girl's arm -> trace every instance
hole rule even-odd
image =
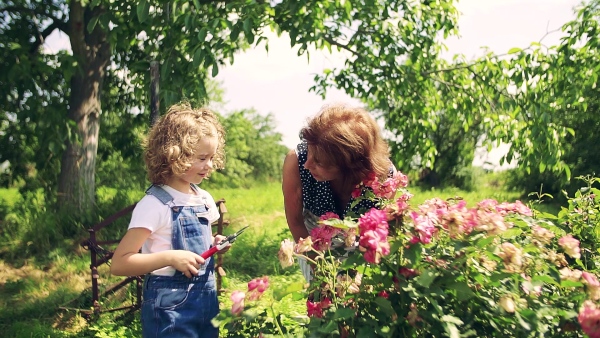
[[[293,149],[288,152],[284,161],[283,169],[282,192],[283,190],[285,212],[288,226],[296,243],[301,238],[307,238],[309,235],[304,223],[302,212],[303,211],[302,188],[298,166],[298,158],[296,153]]]
[[[160,252],[147,254],[138,253],[145,240],[150,236],[151,230],[144,228],[133,228],[128,230],[116,249],[113,255],[111,266],[111,273],[115,275],[124,276],[129,276],[142,275],[167,266],[172,266],[183,273],[188,277],[196,275],[201,264],[204,264],[204,260],[201,256],[190,251],[182,250],[168,250]]]

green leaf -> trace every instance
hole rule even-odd
[[[87,32],[90,33],[93,31],[95,27],[98,22],[99,16],[93,16],[88,23],[87,28]]]
[[[193,3],[196,8],[196,9],[201,10],[201,5],[199,0],[193,0]]]
[[[140,1],[137,6],[137,15],[138,19],[141,23],[147,20],[147,19],[149,15],[150,4],[145,0],[140,0]]]
[[[396,313],[393,308],[390,301],[388,299],[381,297],[377,297],[375,298],[375,302],[378,306],[379,304],[379,309],[386,313],[388,315],[392,316],[396,314]]]
[[[519,313],[520,312],[515,312],[517,318],[520,325],[526,330],[531,330],[531,327],[529,323],[525,322],[523,318]]]
[[[582,287],[583,285],[583,283],[575,281],[567,280],[562,280],[560,284],[563,287]]]
[[[193,61],[192,64],[193,68],[198,68],[200,64],[203,60],[204,59],[203,52],[202,48],[197,48],[195,52],[194,53]]]
[[[504,238],[514,238],[522,234],[523,232],[521,229],[517,228],[510,228],[503,232],[502,231],[501,237]]]
[[[543,282],[549,284],[558,285],[558,284],[555,279],[551,277],[546,275],[535,275],[533,276],[532,277],[532,282],[538,281]]]
[[[355,309],[347,308],[343,307],[345,308],[340,308],[336,309],[333,320],[340,319],[349,319],[355,317],[356,313],[356,311]]]
[[[219,71],[218,64],[215,62],[213,62],[212,67],[212,77],[216,77],[217,76]]]
[[[328,321],[326,325],[322,327],[320,327],[318,331],[324,333],[331,333],[334,331],[338,329],[338,324],[336,321],[330,320],[332,321]]]
[[[251,19],[249,18],[245,18],[243,22],[243,26],[244,34],[247,36],[252,35],[251,26]]]
[[[206,38],[207,34],[208,31],[206,27],[202,27],[198,33],[197,37],[200,43],[204,42]]]
[[[297,283],[282,284],[278,284],[276,288],[273,289],[273,298],[277,301],[279,301],[287,295],[293,293],[299,292],[304,290],[304,283],[300,282],[295,282]]]
[[[448,315],[444,315],[440,318],[442,322],[451,323],[458,325],[462,325],[464,324],[462,320],[459,318],[454,316]]]
[[[491,237],[491,236],[489,237],[484,237],[476,241],[476,245],[480,248],[481,248],[485,247],[491,243],[495,240],[495,237]]]
[[[458,282],[447,285],[447,288],[451,289],[456,291],[457,299],[460,301],[465,301],[470,299],[475,296],[475,294],[471,289],[466,282]]]
[[[456,325],[452,323],[444,322],[444,325],[446,332],[450,338],[460,338],[460,332],[456,326]]]
[[[428,269],[428,270],[423,271],[423,273],[417,277],[416,278],[417,283],[421,286],[428,288],[438,275],[433,271]]]

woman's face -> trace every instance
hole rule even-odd
[[[315,153],[314,146],[308,145],[307,160],[304,165],[304,168],[310,171],[311,175],[319,182],[324,181],[331,181],[341,178],[341,171],[337,167],[329,165],[325,165],[321,164],[318,160],[314,158],[313,154]]]

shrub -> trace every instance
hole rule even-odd
[[[334,214],[323,215],[319,228],[313,230],[310,237],[295,243],[285,239],[278,254],[283,267],[294,263],[294,256],[309,260],[313,267],[313,276],[307,289],[298,290],[290,286],[272,292],[282,295],[288,293],[305,295],[309,320],[303,327],[310,336],[378,337],[582,337],[585,333],[592,337],[600,337],[600,283],[591,268],[597,267],[597,252],[580,246],[579,238],[599,227],[589,219],[591,209],[595,210],[595,204],[574,202],[578,200],[596,201],[595,189],[587,189],[570,201],[579,209],[575,212],[562,212],[558,218],[534,213],[520,201],[509,203],[486,199],[470,207],[460,198],[445,201],[435,197],[415,207],[409,206],[411,195],[406,189],[406,177],[398,173],[393,179],[383,182],[372,181],[364,182],[361,188],[367,192],[364,196],[377,202],[379,206],[339,220]],[[238,325],[241,331],[248,322],[238,303],[234,311],[223,311],[220,318],[226,326]],[[268,312],[253,320],[272,321],[280,315]],[[263,334],[283,334],[285,329],[258,331]]]

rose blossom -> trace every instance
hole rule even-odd
[[[322,215],[319,217],[319,221],[325,221],[331,219],[340,219],[339,215],[333,212],[326,212],[326,213]]]
[[[318,251],[324,251],[329,249],[331,245],[331,241],[334,236],[341,232],[341,229],[336,228],[326,225],[321,224],[317,227],[312,229],[310,233],[314,249]]]
[[[360,291],[360,287],[362,279],[362,274],[357,272],[354,278],[350,277],[349,273],[343,273],[339,274],[336,278],[336,294],[340,297],[344,297],[347,292],[351,294],[356,294]]]
[[[262,276],[264,277],[254,279],[249,282],[248,283],[249,300],[258,300],[262,295],[269,285],[268,277],[266,276]]]
[[[561,280],[579,281],[582,275],[582,271],[577,269],[573,270],[567,267],[563,268],[559,270]]]
[[[557,243],[562,247],[566,254],[572,257],[573,258],[578,259],[581,257],[580,252],[579,244],[580,242],[569,234],[560,238]]]
[[[389,298],[389,293],[387,291],[383,290],[379,292],[378,295],[380,297],[387,299]]]
[[[281,243],[280,249],[278,253],[278,258],[282,268],[285,268],[293,265],[294,263],[293,253],[294,247],[294,243],[288,239],[284,239]]]
[[[433,235],[437,231],[431,218],[425,215],[418,214],[417,212],[412,212],[410,215],[414,223],[414,227],[417,233],[418,238],[421,243],[426,244],[430,243]]]
[[[312,239],[309,235],[307,238],[301,238],[299,239],[295,249],[295,252],[300,254],[308,251],[312,249],[313,245]]]
[[[507,312],[510,313],[514,313],[515,311],[515,303],[513,299],[509,296],[503,296],[502,298],[501,296],[499,303],[502,308]]]
[[[506,268],[510,271],[518,271],[522,265],[522,253],[520,249],[516,247],[511,243],[505,242],[500,245],[501,251],[497,255],[503,259]]]
[[[358,222],[361,236],[367,231],[372,230],[380,232],[381,236],[384,237],[388,235],[388,229],[387,216],[385,211],[372,208],[367,212],[359,218]]]
[[[235,291],[231,294],[230,299],[233,302],[232,306],[231,311],[233,315],[237,315],[241,314],[244,308],[244,305],[245,293],[244,293],[240,291]]]
[[[600,283],[596,276],[593,274],[584,271],[583,273],[582,271],[582,277],[583,281],[587,286],[588,295],[589,295],[592,300],[596,300],[600,299]]]
[[[578,320],[580,324],[583,331],[591,338],[600,338],[600,311],[594,303],[589,300],[585,300],[583,304],[578,316]]]
[[[344,236],[344,244],[346,248],[352,248],[355,246],[356,242],[357,232],[356,228],[350,228],[345,231]]]
[[[547,229],[539,226],[540,225],[535,225],[532,229],[532,233],[534,237],[535,238],[541,242],[545,244],[551,243],[550,242],[550,240],[555,236],[554,233]]]
[[[307,300],[307,313],[309,317],[313,317],[322,318],[323,316],[323,309],[325,309],[331,306],[331,300],[328,298],[324,298],[319,302],[313,302],[309,300]]]
[[[387,256],[390,252],[390,246],[387,241],[387,237],[383,237],[377,232],[372,230],[368,230],[360,237],[359,242],[360,250],[364,253],[364,257],[366,261],[370,263],[379,264],[382,256]]]

